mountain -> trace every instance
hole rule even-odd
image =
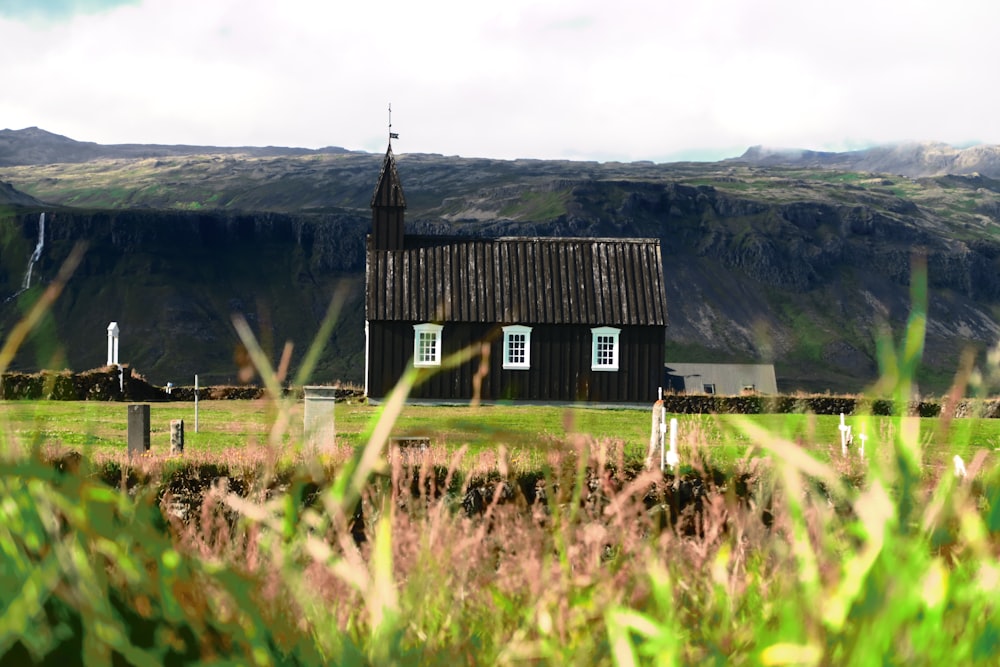
[[[965,148],[957,148],[938,142],[910,142],[847,152],[823,152],[795,149],[768,148],[761,146],[751,147],[741,156],[730,161],[759,166],[816,169],[835,169],[858,172],[881,173],[904,176],[913,178],[949,175],[980,175],[1000,179],[1000,146],[979,145]]]
[[[669,316],[667,356],[680,361],[774,362],[782,391],[861,391],[879,375],[877,344],[884,331],[900,337],[910,311],[912,266],[926,266],[930,289],[925,363],[920,379],[923,391],[941,392],[950,384],[966,350],[980,358],[1000,337],[1000,180],[986,174],[912,177],[826,166],[846,157],[810,157],[810,164],[761,164],[762,152],[723,162],[670,164],[476,159],[417,154],[396,155],[407,200],[407,231],[434,234],[642,237],[661,238]],[[0,306],[0,327],[7,332],[51,280],[78,241],[87,245],[82,261],[49,315],[14,360],[15,367],[93,368],[104,363],[107,322],[122,326],[122,358],[154,382],[181,382],[198,372],[203,381],[237,381],[245,359],[231,316],[245,317],[275,361],[290,340],[292,369],[303,356],[335,294],[344,300],[337,326],[322,355],[315,380],[362,380],[364,327],[363,298],[364,238],[370,223],[369,203],[382,156],[337,151],[300,154],[225,153],[210,147],[190,154],[107,158],[0,167],[0,179],[38,201],[0,211],[0,297],[17,294],[38,243],[40,213],[46,212],[45,244],[32,268],[37,283]]]
[[[92,142],[81,142],[34,127],[19,130],[0,129],[0,166],[39,165],[58,163],[77,163],[103,159],[140,159],[158,157],[206,154],[238,154],[255,156],[333,154],[346,153],[346,148],[328,147],[316,150],[300,148],[274,147],[209,147],[203,146],[127,144],[103,145]]]

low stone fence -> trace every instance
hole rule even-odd
[[[113,366],[76,373],[69,371],[42,371],[34,373],[7,372],[0,375],[0,400],[29,400],[166,401],[194,401],[196,389],[192,386],[171,387],[169,394],[165,388],[150,384],[130,367],[124,365],[119,369]],[[261,387],[250,385],[219,385],[198,388],[198,400],[251,400],[263,397],[266,391]],[[358,389],[336,387],[335,400],[361,398],[362,392]],[[302,398],[302,388],[286,388],[285,392],[294,392],[298,398]]]
[[[668,413],[683,414],[772,414],[809,413],[825,415],[851,414],[868,414],[887,416],[905,413],[909,415],[924,417],[939,417],[942,410],[942,401],[934,400],[909,401],[905,406],[898,406],[891,399],[874,399],[862,396],[803,395],[745,395],[731,396],[691,394],[666,394],[663,399],[665,409]],[[954,417],[1000,418],[1000,397],[984,400],[962,399],[955,406]]]
[[[120,372],[118,368],[109,367],[78,373],[68,371],[43,371],[35,373],[9,372],[0,375],[0,399],[7,400],[27,399],[120,401],[126,399],[125,385],[127,379],[130,386],[132,381],[130,369],[123,367]]]
[[[66,371],[43,371],[35,373],[9,372],[0,375],[0,399],[134,401],[194,401],[195,391],[193,386],[172,387],[169,394],[165,388],[152,385],[127,365],[120,368],[108,367],[77,373]],[[859,396],[813,395],[766,395],[756,394],[729,396],[693,394],[666,394],[663,399],[666,412],[676,414],[764,414],[807,413],[830,415],[870,414],[884,416],[901,414],[892,400]],[[217,385],[198,388],[198,400],[254,400],[264,396],[265,389],[251,385]],[[983,400],[962,399],[954,406],[954,417],[1000,418],[1000,397]],[[906,414],[924,417],[938,417],[942,410],[942,402],[937,400],[909,401],[903,408]],[[347,387],[335,387],[335,401],[360,399],[364,396],[360,389]],[[285,387],[285,391],[302,398],[303,389]]]

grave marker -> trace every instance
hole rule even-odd
[[[955,476],[959,478],[959,479],[963,479],[967,477],[967,471],[963,460],[960,456],[956,454],[953,459],[954,466],[955,470]]]
[[[651,430],[648,453],[646,460],[646,467],[651,468],[657,448],[659,446],[661,453],[661,471],[663,468],[663,458],[664,436],[666,430],[665,423],[665,409],[662,399],[655,402],[653,407],[652,414]]]
[[[670,418],[670,448],[666,455],[666,462],[670,467],[673,472],[679,464],[679,455],[677,451],[677,427],[678,423],[676,418]]]
[[[333,447],[336,441],[336,434],[334,408],[337,388],[329,386],[305,386],[304,391],[305,398],[304,415],[304,441],[307,446],[317,449]]]
[[[840,414],[840,423],[838,427],[841,436],[842,456],[847,456],[847,447],[849,440],[851,427],[846,425],[845,420],[845,416],[842,411]]]
[[[119,338],[120,330],[117,322],[111,322],[107,328],[108,337],[107,358],[107,366],[118,365],[119,361]]]
[[[170,454],[179,454],[183,453],[184,445],[184,423],[183,419],[173,419],[170,423]]]
[[[127,437],[129,458],[135,455],[142,455],[150,449],[150,406],[146,404],[130,404],[128,408],[128,420]]]

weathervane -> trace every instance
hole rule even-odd
[[[393,133],[391,130],[392,126],[391,119],[391,102],[388,106],[389,120],[389,142],[391,147],[391,139],[399,139],[398,133]]]

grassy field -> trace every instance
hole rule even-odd
[[[538,462],[547,447],[574,434],[586,434],[597,441],[621,442],[627,457],[640,459],[647,454],[652,414],[644,410],[541,406],[491,406],[469,407],[412,405],[404,407],[393,428],[392,435],[429,437],[431,444],[453,450],[466,445],[472,455],[504,446],[528,466]],[[287,421],[278,419],[279,409],[272,401],[199,401],[196,433],[194,403],[151,403],[151,451],[162,454],[169,450],[169,421],[184,419],[186,451],[201,454],[223,453],[234,449],[270,444],[293,448],[302,438],[302,401],[287,406]],[[0,401],[0,422],[8,437],[22,443],[38,443],[73,449],[89,455],[113,455],[127,449],[127,406],[120,403],[41,401]],[[769,414],[761,415],[678,415],[678,441],[682,456],[697,448],[704,458],[722,465],[744,456],[756,444],[742,424],[749,423],[812,452],[820,461],[840,453],[839,417],[804,414]],[[933,417],[916,420],[928,466],[947,466],[956,453],[969,460],[982,449],[995,458],[1000,451],[1000,419],[956,419],[946,423]],[[338,445],[352,449],[365,444],[372,425],[380,416],[380,408],[357,402],[336,404],[335,415]],[[899,421],[893,417],[852,416],[847,419],[855,434],[866,433],[868,455],[891,447]]]
[[[542,407],[384,407],[337,404],[338,449],[356,457],[346,464],[318,469],[309,457],[299,458],[280,490],[237,494],[238,474],[223,482],[198,477],[208,467],[173,461],[169,498],[142,484],[125,493],[91,476],[55,471],[41,448],[0,458],[0,644],[0,664],[507,665],[745,665],[996,664],[1000,644],[1000,469],[996,464],[1000,421],[851,417],[848,423],[869,435],[870,465],[845,464],[839,453],[839,417],[811,415],[679,416],[680,459],[702,457],[752,474],[743,496],[710,489],[684,513],[668,518],[684,487],[655,470],[627,478],[608,471],[594,442],[621,442],[630,456],[644,456],[651,417],[649,411]],[[430,437],[437,451],[466,447],[480,455],[506,448],[527,467],[543,460],[545,498],[531,505],[505,494],[504,470],[471,511],[462,496],[412,494],[413,470],[398,462],[379,471],[380,447],[365,445],[377,420],[392,424],[392,434]],[[151,404],[153,453],[167,453],[169,420],[185,419],[190,460],[234,462],[240,452],[271,443],[292,453],[300,446],[302,403],[201,401],[198,433],[194,433],[194,404]],[[0,402],[3,443],[38,443],[121,460],[126,446],[127,412],[124,403]],[[943,473],[955,452],[974,462],[968,481]],[[182,513],[176,502],[193,484],[205,492]]]

